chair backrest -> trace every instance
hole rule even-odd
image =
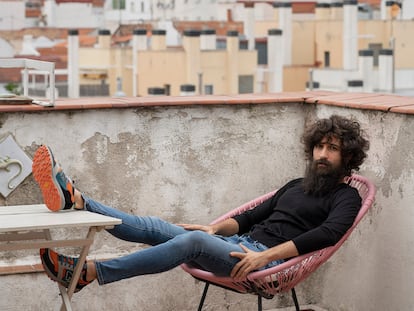
[[[241,293],[256,292],[266,296],[270,296],[290,290],[316,270],[322,264],[328,260],[345,241],[373,204],[375,195],[375,187],[368,179],[362,176],[354,174],[346,180],[349,184],[358,190],[362,200],[362,204],[359,212],[352,226],[341,239],[333,246],[329,247],[293,258],[279,265],[267,269],[254,272],[249,274],[246,281],[237,282],[229,277],[217,277],[213,273],[192,267],[193,266],[183,263],[182,268],[196,278],[207,281],[216,285],[237,291]],[[276,191],[272,191],[244,204],[237,208],[216,219],[211,223],[216,223],[241,213],[247,210],[255,207],[273,195]]]

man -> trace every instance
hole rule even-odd
[[[285,259],[333,245],[343,236],[353,223],[361,205],[361,199],[356,189],[344,183],[344,178],[360,167],[366,157],[369,143],[363,136],[359,123],[353,120],[335,115],[328,118],[318,120],[306,129],[303,138],[306,158],[308,162],[305,177],[292,180],[277,191],[275,195],[254,209],[214,225],[171,224],[156,217],[142,217],[127,214],[93,200],[74,188],[72,181],[67,177],[55,160],[49,147],[42,146],[36,151],[33,161],[33,174],[41,189],[45,204],[53,211],[64,209],[82,209],[122,219],[122,223],[107,231],[114,236],[127,241],[148,244],[152,246],[119,258],[103,261],[87,261],[84,266],[76,290],[78,291],[97,278],[100,285],[140,275],[158,273],[169,270],[183,263],[192,262],[209,271],[222,276],[230,276],[238,280],[244,280],[249,272],[280,264]],[[41,249],[40,254],[45,271],[52,280],[68,287],[77,259],[59,254],[50,249]]]

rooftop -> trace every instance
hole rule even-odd
[[[410,97],[391,94],[375,93],[341,93],[326,91],[317,91],[305,92],[286,92],[271,94],[228,95],[216,96],[157,96],[135,97],[85,97],[76,99],[64,98],[58,99],[55,106],[48,108],[22,101],[24,104],[18,103],[14,100],[4,99],[0,101],[0,112],[11,112],[57,110],[109,109],[110,108],[126,108],[156,106],[177,106],[200,105],[238,105],[261,104],[280,102],[302,102],[310,104],[319,104],[358,109],[371,110],[409,114],[414,114],[414,97]]]

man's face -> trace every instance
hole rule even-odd
[[[324,137],[319,143],[314,146],[313,151],[313,164],[314,172],[318,175],[324,175],[329,174],[340,169],[342,164],[341,149],[341,143],[339,139],[333,136],[331,137]]]

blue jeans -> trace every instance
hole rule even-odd
[[[131,242],[144,243],[152,246],[119,258],[104,261],[96,262],[97,278],[100,285],[136,276],[163,272],[174,268],[183,263],[194,263],[206,270],[221,276],[229,276],[232,269],[239,259],[229,255],[230,252],[244,252],[239,243],[254,251],[262,251],[268,248],[246,235],[225,237],[217,235],[211,235],[202,231],[189,231],[179,226],[167,222],[157,217],[142,217],[128,214],[113,208],[104,205],[84,196],[85,208],[89,211],[121,219],[123,223],[107,231],[119,239]],[[284,261],[274,261],[269,266],[275,265]]]

